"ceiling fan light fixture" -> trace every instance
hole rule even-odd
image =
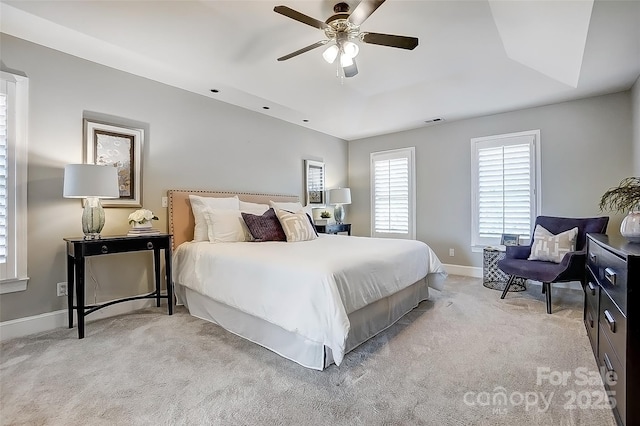
[[[354,62],[352,57],[343,53],[343,54],[340,55],[340,64],[343,68],[351,66]]]
[[[354,58],[358,55],[359,51],[359,47],[356,43],[349,41],[347,41],[343,43],[343,51],[344,55],[346,55],[352,58]]]
[[[336,44],[330,46],[324,51],[322,55],[325,60],[326,61],[331,64],[335,61],[337,57],[340,50]]]

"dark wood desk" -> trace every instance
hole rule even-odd
[[[68,310],[69,328],[73,328],[73,310],[77,311],[78,334],[80,339],[84,338],[84,328],[85,316],[99,309],[118,303],[145,298],[156,299],[156,304],[159,308],[161,299],[168,299],[168,314],[173,314],[173,286],[171,278],[171,235],[167,234],[129,237],[125,236],[104,237],[99,239],[65,238],[67,249]],[[93,305],[85,305],[85,257],[147,250],[153,250],[155,285],[155,291],[145,295],[118,299],[106,303]],[[164,250],[167,291],[165,295],[161,294],[160,255],[160,250]],[[74,284],[75,283],[76,303],[74,306]]]
[[[346,224],[344,223],[340,224],[316,225],[316,229],[318,233],[337,234],[340,232],[345,232],[349,235],[351,235],[351,224]]]

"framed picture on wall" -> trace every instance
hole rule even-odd
[[[142,207],[142,154],[144,139],[144,129],[123,127],[111,124],[84,119],[84,128],[85,163],[103,165],[107,167],[117,167],[120,195],[119,199],[102,199],[102,205],[106,207]]]
[[[519,237],[521,237],[517,234],[502,234],[501,241],[500,245],[511,246],[518,246],[519,244]]]
[[[325,205],[325,166],[324,162],[309,160],[304,160],[305,170],[305,193],[306,195],[305,200],[307,205],[314,205],[319,207]]]

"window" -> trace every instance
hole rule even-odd
[[[502,234],[519,234],[522,241],[529,240],[532,233],[532,226],[539,211],[540,201],[539,181],[540,177],[539,168],[539,130],[471,139],[472,164],[472,247],[479,247],[500,244]]]
[[[415,239],[415,233],[415,147],[371,153],[370,171],[371,175],[371,223],[372,228],[371,235],[375,237],[385,237]]]
[[[1,71],[0,80],[0,293],[6,293],[25,290],[27,282],[27,235],[26,231],[27,211],[26,207],[27,163],[27,118],[28,78]]]

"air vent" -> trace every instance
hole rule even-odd
[[[434,118],[425,120],[425,123],[428,124],[433,124],[445,121],[443,118],[437,117],[438,118]]]

